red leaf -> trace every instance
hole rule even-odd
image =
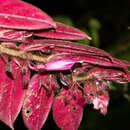
[[[129,77],[129,73],[125,73],[124,71],[117,69],[113,68],[115,69],[105,68],[99,68],[97,67],[93,69],[88,72],[89,77],[95,78],[99,80],[112,80],[119,83],[128,83],[130,81]]]
[[[107,113],[107,108],[109,101],[109,97],[108,93],[104,91],[102,95],[95,96],[93,100],[94,109],[100,109],[100,112],[104,115],[108,114]]]
[[[88,35],[81,31],[75,28],[64,24],[58,23],[56,23],[56,30],[44,30],[40,32],[36,33],[34,31],[34,35],[42,37],[52,38],[59,39],[63,39],[74,40],[78,40],[87,38],[87,39],[91,40],[91,36],[90,38]]]
[[[39,77],[38,75],[34,75],[31,80],[29,85],[28,88],[26,95],[26,98],[25,98],[23,107],[22,112],[23,118],[26,126],[31,130],[40,130],[42,126],[46,120],[51,108],[52,103],[53,99],[53,93],[52,93],[48,95],[46,89],[42,86],[41,88],[40,83],[41,82],[40,80],[41,78],[42,82],[44,82],[48,76],[48,75],[41,76]]]
[[[0,40],[3,41],[15,41],[28,42],[32,41],[32,33],[31,32],[23,31],[13,30],[4,28],[0,28]]]
[[[54,60],[59,58],[57,57],[64,58],[72,58],[76,60],[80,60],[79,59],[85,62],[86,63],[90,63],[95,65],[95,64],[97,65],[113,67],[124,68],[126,69],[127,66],[130,66],[130,63],[125,61],[122,61],[112,57],[111,55],[104,51],[97,48],[86,45],[77,44],[73,42],[57,40],[34,40],[34,44],[38,44],[44,47],[47,46],[53,47],[52,52],[54,55],[55,53]]]
[[[111,56],[111,55],[104,51],[97,48],[86,45],[80,44],[76,44],[78,43],[68,41],[56,40],[48,40],[44,39],[46,40],[34,40],[34,44],[41,44],[43,46],[50,46],[51,48],[51,45],[54,49],[53,48],[54,53],[60,53],[73,54],[82,55],[97,56],[105,57],[107,58],[111,61],[114,59]]]
[[[0,0],[0,5],[2,6],[10,2],[17,1],[15,0]]]
[[[90,79],[85,82],[84,91],[84,92],[86,96],[86,101],[87,99],[88,103],[92,103],[94,105],[94,109],[98,109],[102,112],[101,113],[105,115],[107,112],[107,108],[109,101],[109,97],[108,92],[104,89],[106,89],[109,87],[105,85],[107,84],[100,83],[100,81],[96,80],[95,81],[93,77],[93,81],[92,79]]]
[[[82,106],[79,105],[79,99],[78,101],[75,99],[70,99],[72,100],[67,103],[66,104],[65,96],[67,94],[62,94],[67,90],[63,90],[61,95],[56,97],[54,101],[53,108],[53,116],[57,125],[62,129],[65,130],[77,130],[77,129],[79,126],[82,118],[83,110]],[[77,97],[79,96],[78,94]]]
[[[21,75],[22,75],[22,85],[24,89],[26,89],[29,83],[30,79],[30,73],[31,73],[29,68],[26,66],[25,62],[15,58],[13,58],[13,61],[19,66]]]
[[[30,4],[23,2],[19,0],[7,0],[3,1],[1,0],[0,3],[0,27],[16,29],[32,30],[45,29],[49,28],[53,28],[55,27],[55,23],[53,22],[52,18],[51,18],[45,13],[39,9],[35,7]]]
[[[19,113],[21,109],[23,103],[24,97],[24,92],[25,92],[22,88],[22,81],[21,74],[19,70],[19,68],[16,64],[12,62],[9,67],[11,69],[12,67],[12,72],[9,72],[7,76],[6,69],[6,65],[4,61],[0,57],[0,66],[1,64],[0,70],[1,74],[0,79],[0,120],[1,120],[7,125],[11,128],[13,129],[13,124]]]

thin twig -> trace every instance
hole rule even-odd
[[[32,61],[40,62],[45,63],[48,61],[49,57],[50,56],[41,56],[33,54],[30,52],[28,52],[20,50],[14,48],[10,48],[3,45],[0,45],[0,52],[7,55],[20,58],[21,59],[26,60],[27,58]]]

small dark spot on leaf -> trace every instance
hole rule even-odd
[[[94,96],[94,94],[90,94],[90,96]]]
[[[27,110],[26,113],[29,114],[30,112],[30,110]]]
[[[25,114],[28,118],[32,113],[32,109],[30,108],[28,108],[24,110],[25,112]]]
[[[76,109],[75,105],[73,108],[74,112]]]

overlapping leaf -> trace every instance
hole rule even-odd
[[[88,72],[88,74],[91,78],[95,78],[99,80],[112,80],[119,83],[126,83],[130,81],[129,77],[129,73],[126,73],[121,70],[117,69],[114,69],[110,68],[112,69],[106,68],[97,68],[99,67],[95,68]]]
[[[105,115],[107,112],[107,108],[109,101],[109,96],[107,91],[104,90],[108,87],[105,85],[104,85],[97,80],[91,79],[89,79],[89,80],[85,82],[84,91],[85,94],[87,98],[88,103],[92,103],[94,105],[94,109],[98,109],[102,112],[101,113]]]
[[[61,91],[60,96],[57,96],[54,101],[53,108],[53,116],[56,123],[62,130],[77,130],[77,128],[78,128],[82,118],[83,110],[82,106],[79,105],[78,103],[79,103],[77,99],[78,98],[79,100],[80,94],[81,93],[77,93],[77,98],[73,99],[72,100],[70,94],[67,95],[67,91],[66,90],[62,90],[62,93]],[[70,98],[70,101],[67,102],[67,98],[69,100]]]
[[[1,74],[0,79],[0,120],[1,120],[11,128],[13,129],[13,124],[21,109],[24,98],[24,95],[25,91],[22,87],[22,81],[21,74],[19,68],[15,63],[11,62],[8,66],[2,58],[0,58],[0,66],[1,64],[0,70]],[[7,66],[8,68],[5,67]]]
[[[42,86],[39,85],[43,82],[45,82],[48,76],[48,75],[41,76],[39,77],[38,75],[34,75],[31,80],[28,87],[26,95],[23,106],[22,113],[25,124],[30,130],[40,130],[42,126],[46,120],[50,111],[53,99],[53,92],[49,94],[48,95],[46,89]]]
[[[25,62],[20,60],[20,59],[13,58],[13,61],[19,66],[21,75],[23,76],[21,76],[22,80],[22,85],[23,89],[27,89],[27,87],[30,81],[30,75],[31,73],[29,68],[27,67]]]
[[[91,36],[90,38],[88,35],[81,31],[73,27],[59,23],[56,23],[56,29],[50,30],[44,30],[40,32],[40,31],[36,33],[35,31],[34,34],[34,35],[42,37],[53,38],[58,39],[62,39],[75,40],[86,39],[84,38],[91,40]]]
[[[74,42],[67,41],[57,40],[43,39],[45,40],[34,40],[34,44],[40,44],[44,46],[46,45],[47,46],[54,46],[54,51],[57,52],[62,53],[60,52],[70,53],[74,54],[73,53],[77,54],[75,53],[80,54],[85,54],[85,53],[89,55],[100,56],[104,56],[109,57],[112,61],[110,54],[109,54],[106,52],[97,48],[86,45],[74,43]]]
[[[27,3],[17,0],[10,0],[12,1],[7,0],[4,2],[1,0],[0,3],[1,8],[0,9],[0,27],[5,28],[13,29],[18,29],[17,31],[15,30],[15,31],[14,35],[16,36],[16,33],[21,33],[21,31],[19,32],[18,30],[26,30],[24,31],[31,30],[39,30],[37,31],[33,31],[33,35],[50,38],[62,39],[77,40],[86,38],[90,40],[92,39],[88,36],[88,35],[81,31],[77,29],[70,26],[65,25],[60,23],[56,23],[52,20],[53,19],[46,14],[46,13],[35,7]],[[9,40],[18,40],[17,37],[15,38],[16,37],[12,38]],[[14,30],[10,30],[10,31],[14,31]],[[13,32],[9,32],[11,33]]]
[[[33,130],[40,130],[45,122],[47,118],[54,99],[53,110],[53,116],[56,123],[61,129],[66,130],[77,130],[80,124],[82,117],[83,111],[83,107],[88,103],[92,103],[95,109],[99,109],[104,116],[107,112],[107,108],[109,101],[108,89],[109,87],[106,81],[112,80],[119,83],[126,83],[130,82],[130,72],[128,72],[127,67],[130,66],[130,63],[126,61],[121,61],[114,58],[106,52],[102,50],[92,47],[85,45],[80,45],[72,42],[57,40],[36,40],[31,42],[33,44],[23,44],[18,47],[14,44],[10,43],[2,43],[8,46],[16,49],[18,48],[27,52],[30,51],[34,51],[40,56],[44,53],[48,58],[48,62],[43,64],[35,63],[37,65],[35,71],[40,67],[42,68],[38,70],[40,74],[35,74],[31,77],[30,75],[30,71],[27,63],[22,61],[15,58],[10,57],[11,62],[9,63],[4,55],[0,57],[1,72],[0,81],[0,119],[11,128],[13,129],[13,125],[23,105],[22,112],[24,122],[28,129]],[[39,9],[29,4],[19,0],[0,0],[0,41],[20,41],[30,43],[31,36],[37,36],[49,38],[60,39],[77,40],[86,38],[90,40],[92,39],[89,36],[83,32],[70,26],[59,23],[55,23],[48,15]],[[75,65],[74,71],[70,71],[70,72],[66,77],[66,73],[60,73],[60,77],[56,74],[54,76],[55,71],[60,71],[71,70]],[[59,84],[61,83],[66,89],[59,87],[56,80],[56,75],[59,79]],[[83,81],[84,86],[80,86],[81,81]],[[75,76],[76,69],[79,70]],[[87,71],[89,70],[85,67],[89,67],[91,70]],[[44,73],[40,72],[45,69]],[[79,66],[75,64],[79,62]],[[32,81],[29,80],[30,76]],[[82,71],[80,74],[78,72]],[[29,57],[26,58],[29,60]],[[73,75],[70,73],[73,72]],[[56,94],[56,97],[53,95]]]
[[[46,13],[35,7],[30,4],[23,2],[19,0],[1,0],[0,3],[0,27],[7,28],[27,30],[36,30],[40,29],[53,28],[55,27],[55,23],[54,22]]]
[[[0,41],[14,41],[27,42],[31,42],[32,40],[31,35],[32,37],[32,33],[31,32],[23,31],[14,30],[12,29],[0,28]]]
[[[95,109],[99,110],[97,109],[99,109],[102,114],[105,115],[107,114],[107,109],[109,101],[109,97],[108,93],[104,91],[102,95],[95,96],[93,99],[94,110]]]
[[[58,40],[34,40],[34,44],[41,44],[41,47],[43,44],[43,47],[48,46],[52,47],[52,54],[55,54],[54,59],[58,59],[58,57],[62,59],[63,58],[72,58],[77,60],[81,60],[87,63],[93,64],[96,65],[112,67],[125,68],[126,70],[127,66],[130,66],[130,63],[128,62],[122,61],[112,57],[111,55],[104,51],[97,48],[92,47],[87,45],[80,45],[73,42],[64,41]]]

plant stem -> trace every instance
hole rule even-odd
[[[46,56],[41,56],[33,54],[30,52],[28,52],[16,49],[7,47],[3,45],[0,45],[0,51],[1,53],[6,54],[10,56],[17,57],[24,60],[28,59],[32,61],[40,62],[45,63],[48,61],[48,57]]]

